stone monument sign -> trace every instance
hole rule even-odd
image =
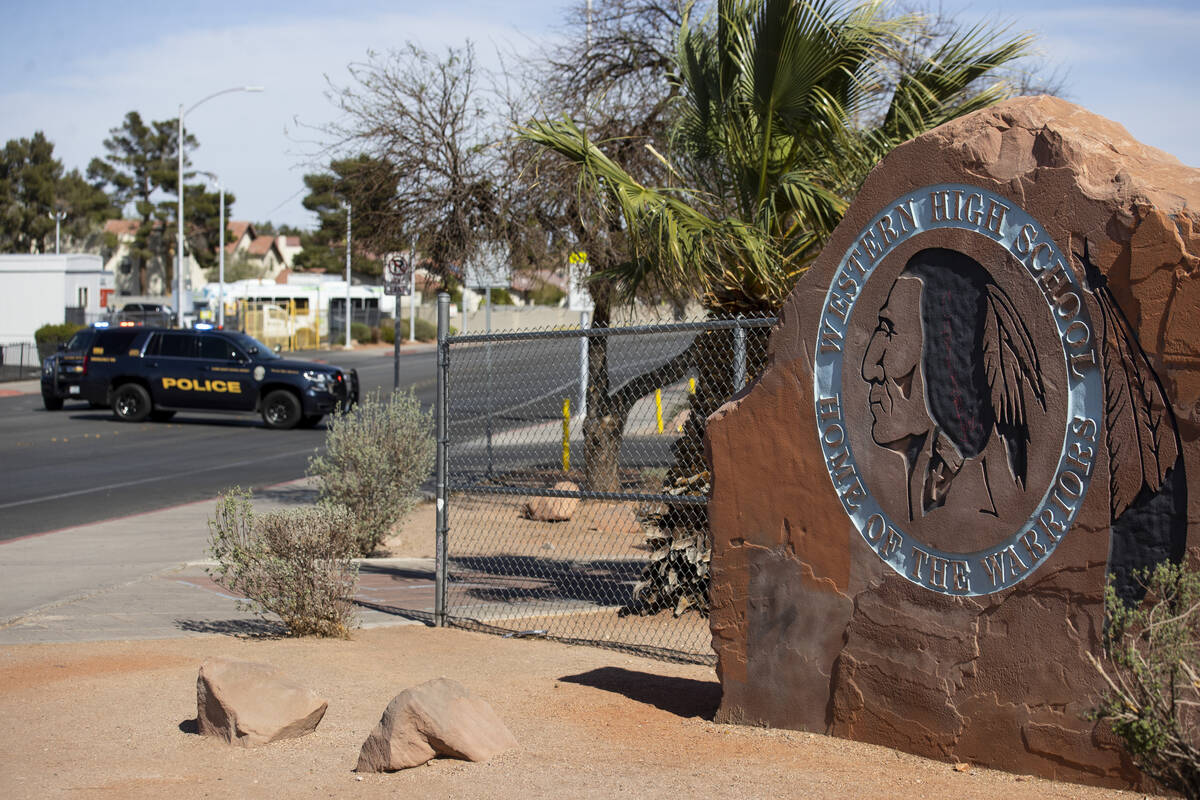
[[[768,367],[753,388],[709,418],[708,448],[712,471],[712,628],[723,691],[720,720],[822,731],[935,757],[1078,781],[1127,786],[1139,778],[1114,739],[1084,717],[1100,688],[1086,653],[1099,653],[1106,580],[1130,601],[1140,597],[1133,571],[1185,555],[1200,496],[1200,373],[1200,172],[1131,139],[1121,127],[1059,99],[1017,99],[949,123],[897,149],[872,173],[821,256],[797,284],[772,335]]]

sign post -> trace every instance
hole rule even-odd
[[[415,248],[416,246],[416,236],[411,239],[409,255],[409,291],[410,331],[409,342],[415,342],[415,321],[417,309],[417,303],[415,289],[415,271],[417,260]]]
[[[394,352],[394,392],[400,388],[400,364],[399,360],[401,336],[400,302],[399,297],[412,294],[413,275],[411,261],[406,260],[400,253],[389,253],[385,258],[384,281],[386,294],[397,297],[393,314]]]
[[[590,326],[590,315],[594,308],[594,301],[587,289],[588,265],[588,254],[582,250],[569,254],[568,285],[568,308],[580,312],[580,331],[587,330]],[[579,350],[579,387],[578,414],[583,419],[587,414],[587,389],[589,368],[588,339],[587,335],[581,335]]]
[[[486,333],[491,334],[491,294],[494,287],[509,288],[511,281],[507,251],[501,244],[492,243],[482,245],[475,257],[468,261],[464,274],[464,284],[466,288],[481,289],[485,292],[485,317]],[[491,478],[493,467],[493,449],[492,445],[493,433],[490,399],[492,395],[492,343],[490,339],[485,342],[486,379],[485,396],[489,398],[486,420],[487,477]],[[465,328],[465,297],[464,293],[464,311],[463,324]]]

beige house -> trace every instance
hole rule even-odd
[[[283,271],[293,266],[294,257],[301,250],[299,236],[290,236],[258,235],[251,222],[234,220],[228,223],[228,237],[226,245],[226,260],[234,258],[243,259],[257,268],[262,279],[273,279]]]
[[[153,258],[146,266],[146,286],[139,287],[138,267],[131,255],[133,245],[141,224],[140,220],[119,219],[105,221],[104,232],[115,235],[117,244],[104,263],[103,270],[113,276],[112,284],[118,296],[140,295],[145,296],[168,296],[174,294],[174,287],[167,285],[165,270],[160,258]],[[184,277],[185,281],[185,291],[203,286],[206,282],[203,270],[190,252],[185,261]]]

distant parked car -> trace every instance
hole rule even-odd
[[[120,327],[150,326],[157,327],[171,327],[174,317],[174,311],[170,307],[157,303],[148,303],[135,302],[127,303],[113,316],[112,323]]]

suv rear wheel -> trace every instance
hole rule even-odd
[[[271,392],[264,398],[262,406],[262,415],[264,422],[269,428],[284,430],[294,428],[301,422],[302,410],[300,402],[296,395],[286,390],[276,390]]]
[[[144,420],[149,414],[151,410],[151,399],[146,389],[137,383],[128,383],[120,386],[113,394],[112,407],[114,414],[119,420],[129,422],[139,422]]]

